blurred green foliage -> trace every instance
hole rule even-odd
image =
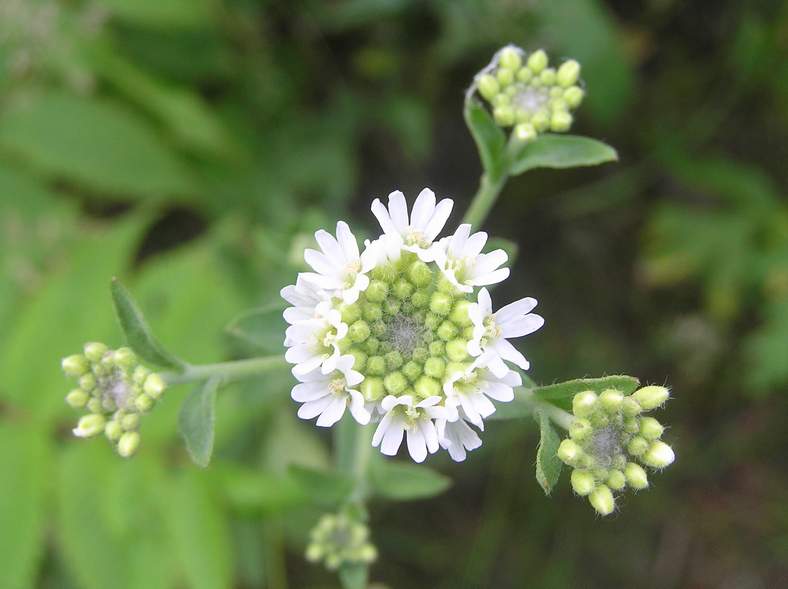
[[[307,532],[322,510],[319,500],[342,494],[343,482],[320,475],[329,463],[330,440],[294,416],[287,372],[229,388],[218,395],[215,461],[204,471],[191,464],[176,431],[178,406],[189,390],[173,389],[144,425],[140,454],[121,462],[105,444],[73,440],[58,361],[90,339],[121,343],[107,288],[111,277],[119,274],[134,292],[164,346],[190,361],[204,362],[263,353],[273,344],[253,336],[267,314],[241,314],[245,308],[266,308],[300,268],[300,254],[316,228],[365,211],[372,196],[427,186],[456,198],[461,211],[477,187],[479,164],[462,119],[462,92],[496,49],[508,41],[580,60],[589,90],[577,131],[615,145],[623,162],[608,169],[530,172],[507,187],[486,229],[513,242],[520,254],[506,298],[535,293],[548,325],[528,347],[538,382],[619,371],[674,386],[670,420],[678,462],[653,490],[631,499],[614,521],[597,521],[561,480],[548,501],[533,480],[533,452],[538,442],[532,420],[492,423],[483,448],[459,466],[436,461],[455,485],[438,499],[372,506],[372,534],[383,556],[371,576],[391,587],[776,587],[788,573],[785,449],[788,372],[788,64],[788,7],[780,2],[723,3],[465,0],[297,0],[1,0],[0,5],[0,409],[0,588],[120,588],[331,587],[334,579],[301,559]],[[375,463],[375,481],[391,498],[427,498],[445,490],[448,480],[432,470],[408,487],[397,468]]]

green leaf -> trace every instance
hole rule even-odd
[[[101,4],[103,8],[109,11],[111,15],[135,25],[146,27],[170,29],[197,29],[207,27],[212,24],[212,7],[213,3],[209,0],[102,0]]]
[[[558,135],[546,134],[529,143],[527,143],[513,155],[510,171],[512,175],[518,175],[535,168],[567,168],[597,165],[619,159],[616,151],[611,147],[599,141],[585,137],[569,135]]]
[[[44,552],[46,516],[45,505],[48,488],[47,484],[50,473],[47,437],[41,430],[31,428],[29,424],[19,425],[2,424],[0,428],[0,470],[8,479],[0,498],[0,529],[4,531],[0,536],[0,586],[7,589],[22,589],[34,586],[39,563]]]
[[[209,464],[213,450],[214,442],[215,403],[219,383],[219,379],[214,377],[198,385],[184,401],[181,407],[178,418],[179,431],[184,439],[188,452],[194,463],[203,468]]]
[[[370,469],[370,482],[373,493],[378,496],[388,499],[401,501],[430,498],[439,495],[449,488],[451,480],[447,477],[425,466],[387,460],[382,460],[374,462]]]
[[[117,317],[126,336],[128,342],[131,347],[142,359],[157,365],[178,368],[185,366],[183,362],[165,350],[153,335],[141,311],[129,292],[116,277],[112,279],[111,286],[111,291]]]
[[[558,480],[562,469],[562,462],[557,456],[556,452],[560,443],[560,438],[551,424],[549,417],[543,411],[538,412],[538,420],[540,427],[540,439],[537,451],[536,470],[536,478],[546,495],[550,495],[551,492]]]
[[[212,476],[216,478],[226,502],[235,511],[248,516],[270,515],[280,513],[307,505],[311,502],[311,498],[303,487],[289,476],[273,474],[257,467],[253,469],[223,462],[211,468]]]
[[[306,494],[310,495],[315,503],[327,506],[335,506],[345,500],[353,490],[353,480],[343,473],[334,471],[314,469],[298,465],[290,465],[288,472],[289,476],[303,488]]]
[[[469,99],[465,102],[464,114],[465,120],[477,147],[484,171],[492,178],[499,178],[505,166],[506,156],[505,150],[506,140],[504,133],[495,123],[488,111],[477,100]]]
[[[582,391],[591,390],[598,394],[607,389],[614,388],[626,395],[633,393],[641,385],[637,378],[625,375],[612,375],[607,377],[578,379],[538,387],[534,391],[535,395],[542,400],[554,402],[562,401],[569,405],[574,395]]]
[[[277,302],[243,312],[231,321],[225,329],[228,333],[253,346],[264,354],[279,353],[282,349],[282,339],[287,326],[282,314],[285,305]]]
[[[226,589],[233,586],[233,558],[229,531],[227,525],[227,518],[219,503],[209,491],[206,474],[193,471],[182,471],[170,490],[170,499],[168,518],[173,541],[172,553],[180,562],[184,581],[182,585],[191,589]]]
[[[50,92],[11,107],[4,114],[0,128],[0,147],[28,160],[34,167],[57,179],[63,178],[94,190],[96,195],[137,196],[156,198],[194,194],[196,187],[184,163],[162,143],[148,122],[123,106],[109,101]]]
[[[339,576],[343,589],[366,589],[368,584],[369,570],[367,565],[344,565],[339,570]]]

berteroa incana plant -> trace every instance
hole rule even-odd
[[[663,405],[671,393],[663,386],[643,386],[634,377],[617,375],[538,386],[526,375],[530,363],[515,344],[545,325],[531,296],[494,304],[489,290],[509,277],[511,244],[493,248],[482,226],[508,178],[536,168],[566,168],[597,165],[618,159],[614,149],[591,138],[559,134],[568,131],[585,94],[578,62],[569,59],[554,69],[543,49],[527,54],[516,46],[506,46],[478,74],[465,95],[464,116],[479,152],[484,174],[462,222],[446,231],[455,203],[425,187],[410,203],[399,190],[372,201],[371,210],[381,229],[377,237],[360,243],[347,223],[339,219],[333,232],[320,230],[302,256],[312,271],[301,273],[280,294],[289,305],[284,311],[284,353],[206,365],[191,365],[165,350],[153,335],[132,295],[115,279],[111,293],[128,345],[114,350],[95,341],[63,361],[64,372],[78,381],[65,400],[73,407],[86,410],[73,432],[78,437],[106,436],[123,458],[139,450],[141,421],[171,385],[193,382],[199,385],[183,403],[178,423],[189,453],[198,465],[207,466],[213,448],[213,400],[218,389],[227,383],[291,367],[298,416],[325,428],[335,427],[336,472],[310,472],[312,484],[331,483],[337,497],[335,508],[324,514],[315,527],[305,553],[308,560],[338,571],[345,588],[366,587],[370,565],[378,556],[368,525],[366,501],[373,496],[402,497],[401,486],[439,476],[426,467],[383,459],[372,469],[374,447],[387,457],[406,453],[417,464],[443,449],[458,463],[482,445],[482,435],[489,419],[535,418],[541,429],[535,477],[548,495],[558,481],[563,463],[572,468],[570,487],[604,517],[616,511],[616,496],[628,487],[639,492],[650,485],[646,468],[659,470],[674,462],[674,451],[662,439],[664,427],[647,413]],[[555,427],[566,430],[567,438],[561,441]]]

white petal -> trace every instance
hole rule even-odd
[[[425,236],[431,243],[436,238],[443,228],[451,213],[453,206],[453,200],[449,199],[442,199],[437,205],[433,215],[424,231]]]
[[[508,338],[525,336],[536,331],[544,325],[544,319],[539,315],[531,313],[523,317],[517,317],[502,324],[500,324],[503,337]]]
[[[326,231],[321,229],[316,232],[315,235],[316,240],[321,249],[325,254],[327,258],[335,267],[344,264],[345,258],[342,250],[336,238]]]
[[[479,256],[487,241],[488,236],[486,232],[481,231],[470,236],[464,248],[463,256],[474,257]]]
[[[401,191],[395,191],[390,193],[388,199],[388,211],[392,221],[398,232],[401,236],[407,231],[409,224],[408,217],[407,204],[404,196]]]
[[[398,417],[394,417],[389,424],[384,434],[380,447],[382,453],[389,456],[394,456],[398,452],[405,431],[405,427],[402,419]]]
[[[511,343],[504,339],[499,338],[493,345],[494,351],[503,359],[514,363],[523,370],[528,370],[529,366],[529,362],[526,359]],[[508,371],[501,373],[492,369],[492,363],[490,367],[494,374],[500,378],[503,378]]]
[[[485,274],[493,271],[507,262],[508,257],[505,251],[501,249],[485,254],[481,254],[476,258],[474,266],[474,272],[477,274]]]
[[[311,419],[322,413],[333,401],[333,396],[326,396],[319,399],[303,404],[298,411],[298,417],[305,419]]]
[[[371,415],[365,406],[365,401],[363,395],[357,391],[348,391],[351,397],[350,406],[350,411],[354,419],[361,425],[367,425],[371,419]]]
[[[439,448],[438,432],[437,431],[436,426],[432,420],[420,420],[418,424],[426,441],[427,448],[430,453],[435,453]]]
[[[316,422],[316,425],[322,427],[330,427],[340,420],[345,411],[347,403],[347,398],[340,396],[334,396],[334,400],[332,402],[322,413]]]
[[[373,435],[372,442],[372,446],[375,447],[379,446],[382,440],[384,435],[388,428],[394,416],[390,413],[386,413],[380,422]]]
[[[427,455],[427,451],[426,442],[423,433],[419,427],[414,427],[407,430],[407,444],[408,450],[412,458],[415,462],[420,463],[424,461]]]
[[[353,234],[350,230],[348,225],[343,221],[338,221],[336,229],[338,242],[341,247],[347,262],[351,262],[360,258],[358,244]]]
[[[496,312],[495,315],[496,322],[502,324],[516,317],[525,315],[531,312],[536,307],[537,303],[536,299],[530,297],[526,297],[513,302],[503,307]]]
[[[307,264],[308,264],[318,273],[322,275],[332,276],[335,272],[335,267],[327,257],[321,252],[311,249],[306,249],[304,253],[304,258]]]
[[[493,272],[477,275],[471,278],[466,281],[469,285],[476,286],[491,285],[499,283],[507,279],[510,274],[510,268],[502,268]]]
[[[478,306],[481,313],[482,318],[492,313],[492,302],[490,297],[489,292],[486,288],[481,288],[478,294]]]
[[[298,384],[292,389],[291,394],[292,399],[298,402],[303,403],[309,402],[330,394],[328,388],[326,381],[314,381],[310,382],[303,382]]]
[[[375,199],[372,204],[371,209],[373,214],[378,221],[385,234],[393,235],[394,234],[400,234],[392,221],[387,209],[379,199]]]
[[[429,189],[425,187],[419,194],[415,202],[411,213],[410,226],[412,230],[423,232],[425,229],[436,208],[436,199],[434,193]]]

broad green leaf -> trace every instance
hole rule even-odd
[[[153,335],[142,312],[130,293],[117,278],[113,278],[111,285],[111,292],[116,314],[130,346],[142,359],[157,365],[177,368],[185,366],[183,362],[165,350]]]
[[[484,171],[491,177],[495,179],[499,178],[505,165],[506,155],[505,151],[506,139],[504,133],[495,123],[492,117],[482,104],[472,98],[466,100],[464,111],[465,120],[477,147]]]
[[[430,498],[439,495],[449,488],[451,482],[449,478],[425,466],[393,461],[383,459],[372,463],[370,470],[370,484],[374,495],[388,499],[401,501]]]
[[[49,490],[50,459],[45,432],[28,424],[19,425],[1,424],[0,429],[0,472],[5,473],[6,483],[0,497],[0,550],[0,586],[6,589],[24,589],[34,586],[39,563],[44,551],[46,516],[46,497]]]
[[[367,565],[345,565],[340,568],[338,573],[343,589],[366,589],[368,585],[369,570]]]
[[[327,506],[336,506],[346,499],[353,490],[353,480],[343,473],[329,470],[320,470],[297,465],[291,465],[288,470],[289,476],[304,489],[305,493],[312,497],[315,503]]]
[[[59,412],[73,414],[63,403],[63,396],[73,384],[63,376],[59,362],[60,358],[80,351],[84,342],[94,340],[112,342],[117,336],[111,305],[106,296],[106,280],[128,263],[145,223],[135,217],[129,217],[116,222],[111,229],[85,231],[55,271],[43,279],[41,287],[29,296],[25,304],[19,307],[13,322],[5,329],[5,336],[0,344],[0,371],[4,374],[1,395],[10,406],[26,410],[34,420],[48,420]]]
[[[187,449],[194,463],[203,468],[209,464],[213,450],[216,395],[219,383],[219,378],[211,378],[196,387],[193,391],[184,401],[179,412],[178,421],[179,430],[184,440]]]
[[[212,11],[213,3],[209,0],[101,0],[101,6],[109,11],[112,16],[132,24],[154,28],[175,28],[192,29],[212,26]]]
[[[227,589],[232,586],[233,557],[226,517],[219,504],[209,491],[205,474],[193,471],[182,471],[171,485],[168,518],[173,541],[172,554],[181,562],[181,571],[185,581],[184,585],[192,589]]]
[[[283,350],[282,342],[287,325],[282,314],[285,305],[277,302],[243,312],[231,321],[225,329],[228,333],[253,346],[263,354],[279,353]]]
[[[540,428],[540,439],[537,451],[536,470],[535,472],[537,481],[543,489],[546,495],[550,495],[551,491],[558,480],[562,469],[562,463],[556,454],[560,441],[559,437],[552,425],[549,418],[545,413],[540,411],[538,414],[538,421]]]
[[[618,157],[616,151],[611,147],[599,141],[582,136],[545,134],[535,140],[524,145],[512,156],[511,175],[518,175],[535,168],[568,168],[584,166],[593,166],[612,161],[616,161]]]
[[[210,471],[215,478],[227,504],[234,510],[245,515],[254,516],[274,514],[305,506],[311,502],[311,498],[304,488],[290,476],[279,474],[273,474],[259,468],[248,468],[223,462],[212,467]]]
[[[42,94],[8,109],[0,119],[0,150],[7,150],[27,160],[34,166],[53,178],[69,180],[93,190],[98,197],[105,194],[124,197],[135,196],[157,198],[189,195],[195,191],[196,187],[183,163],[161,141],[148,122],[123,106],[109,101],[54,92]]]

